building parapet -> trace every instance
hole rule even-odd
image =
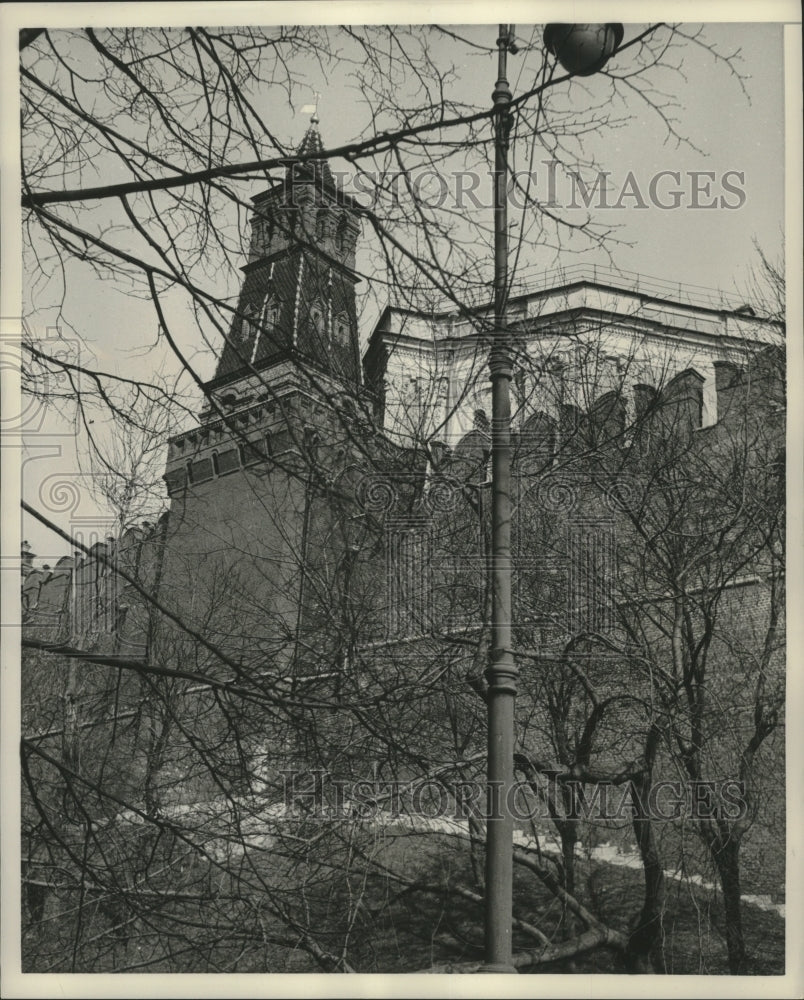
[[[756,315],[752,307],[720,292],[699,286],[668,282],[638,274],[579,265],[522,279],[511,287],[507,311],[509,324],[514,325],[580,309],[621,315],[722,338],[757,339],[772,342],[782,336],[782,324],[773,319]],[[490,332],[494,320],[491,303],[470,309],[460,316],[454,309],[424,312],[393,305],[388,307],[370,338],[383,334],[430,341],[459,340]]]

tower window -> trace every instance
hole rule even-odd
[[[346,249],[347,233],[347,222],[345,216],[341,216],[336,231],[335,243],[337,251],[342,254]]]
[[[348,317],[346,313],[340,313],[337,317],[335,323],[335,334],[337,342],[347,347],[350,339],[350,326]]]
[[[280,302],[273,296],[266,297],[263,309],[263,325],[266,330],[272,330],[278,327],[280,310]]]
[[[252,252],[257,256],[266,255],[269,251],[274,233],[274,221],[272,217],[268,215],[258,215],[254,216],[253,227]]]
[[[240,342],[245,345],[249,343],[254,332],[255,323],[253,310],[249,307],[244,313],[241,321]]]
[[[255,216],[252,229],[251,254],[259,256],[264,251],[264,220]]]
[[[316,215],[315,236],[317,242],[323,242],[326,236],[327,226],[327,217],[328,213],[326,208],[319,208]]]
[[[315,302],[310,309],[310,318],[313,329],[318,333],[323,333],[325,324],[323,308],[319,302]]]

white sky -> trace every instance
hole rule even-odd
[[[615,228],[619,243],[612,255],[618,268],[675,282],[691,283],[731,292],[745,288],[751,264],[755,262],[754,238],[773,259],[782,251],[784,221],[784,132],[782,27],[780,23],[708,23],[705,37],[724,54],[741,52],[735,65],[744,76],[744,94],[733,73],[692,44],[685,49],[681,74],[668,71],[655,82],[672,96],[679,131],[689,138],[692,146],[675,146],[660,119],[636,98],[613,110],[622,122],[617,128],[599,129],[584,140],[584,147],[610,175],[613,202],[630,172],[649,207],[634,208],[634,199],[623,199],[626,207],[598,211],[598,219]],[[138,347],[152,342],[155,324],[151,306],[110,283],[98,280],[88,269],[72,264],[64,314],[81,332],[85,355],[94,354],[100,367],[129,374],[156,364],[156,357],[139,353]],[[371,126],[371,111],[359,101],[349,71],[333,71],[325,80],[313,63],[303,66],[308,82],[294,93],[294,107],[283,104],[260,108],[280,138],[295,147],[310,121],[300,110],[320,90],[319,112],[324,143],[334,147],[353,139]],[[61,472],[74,475],[75,461],[69,431],[57,414],[47,414],[24,473],[23,493],[35,505]],[[496,57],[467,50],[452,91],[478,108],[488,104],[496,75]],[[692,172],[713,172],[712,195],[736,199],[723,188],[723,174],[735,170],[745,179],[731,178],[745,195],[740,208],[695,209],[692,205]],[[564,264],[612,264],[605,254],[576,242],[559,255],[543,248],[522,254],[522,262],[537,272]],[[649,201],[650,181],[658,171],[680,172],[681,206],[665,211]],[[515,96],[532,82],[540,54],[524,51],[510,58],[509,76]],[[65,544],[49,537],[45,529],[28,523],[24,534],[47,561],[66,551]],[[93,20],[99,24],[141,22],[141,10],[126,19],[123,5],[103,5],[103,18],[93,9]],[[47,291],[37,299],[36,328],[40,336],[55,324],[55,311],[47,308],[48,294],[55,303],[55,292]],[[182,339],[190,354],[203,347],[187,313],[177,319]],[[498,26],[477,24],[456,29],[486,45],[494,45]],[[576,107],[594,99],[599,82],[593,76],[570,92]],[[213,356],[195,357],[203,378],[212,376]],[[534,36],[533,25],[517,24],[517,36],[526,43]],[[360,331],[365,339],[377,305],[365,315]],[[544,192],[546,169],[537,163],[539,194]],[[569,187],[559,180],[558,199],[569,200]],[[641,25],[626,23],[625,42],[638,31]],[[227,6],[227,22],[237,24],[235,4]],[[250,8],[278,14],[280,4]],[[674,184],[667,178],[660,189],[664,198]],[[82,10],[70,23],[83,24],[88,14]],[[31,286],[28,275],[22,277],[24,300]],[[477,8],[467,5],[452,9],[477,15]],[[335,20],[336,4],[327,7],[327,20]],[[644,16],[645,6],[632,4],[629,8]],[[611,68],[622,68],[625,53]],[[302,8],[309,21],[312,4]]]

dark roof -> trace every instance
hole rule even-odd
[[[297,176],[299,171],[306,173],[310,172],[314,178],[334,188],[335,184],[327,159],[312,159],[303,164],[296,164],[289,169]],[[324,149],[316,119],[314,119],[308,128],[296,152],[296,156],[313,156],[323,153]]]

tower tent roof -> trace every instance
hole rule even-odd
[[[324,148],[318,126],[318,119],[314,116],[296,152],[297,157],[315,157],[302,164],[297,164],[290,168],[294,173],[299,171],[310,172],[315,179],[334,188],[335,182],[327,160],[314,158],[319,154],[323,154]]]

